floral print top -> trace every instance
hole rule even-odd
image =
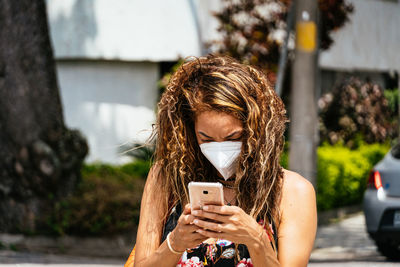
[[[184,267],[205,266],[209,267],[213,266],[220,267],[230,267],[234,266],[239,267],[252,267],[253,265],[251,261],[249,253],[246,246],[242,244],[236,244],[224,239],[210,239],[194,248],[185,251],[177,265],[177,267]],[[182,211],[179,203],[172,211],[165,224],[163,233],[162,242],[166,239],[166,237],[176,226],[180,215]],[[277,242],[275,225],[270,224],[270,229],[267,233],[273,233],[272,237],[268,234],[269,238],[274,249]],[[262,224],[262,221],[258,222]]]

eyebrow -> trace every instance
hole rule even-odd
[[[200,131],[197,132],[201,135],[202,135],[207,138],[213,138]]]
[[[235,131],[224,138],[229,138],[233,136],[238,133],[241,133],[242,131],[243,130],[239,130]],[[212,139],[213,138],[209,136],[203,132],[199,131],[198,132],[199,134],[204,136],[204,137]]]

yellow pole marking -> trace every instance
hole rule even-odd
[[[301,21],[296,24],[296,48],[305,52],[313,52],[316,48],[316,26],[315,22],[311,21]]]

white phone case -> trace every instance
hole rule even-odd
[[[202,207],[206,204],[220,205],[224,205],[223,187],[221,183],[215,182],[190,182],[188,185],[191,209],[196,208]]]

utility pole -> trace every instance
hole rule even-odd
[[[318,47],[317,46],[317,17],[318,1],[314,0],[302,0],[296,2],[296,21],[295,25],[296,33],[296,42],[295,59],[293,64],[292,73],[290,111],[291,112],[290,135],[289,168],[307,178],[315,187],[316,183],[316,151],[318,136],[317,125],[317,102],[315,98],[316,86],[317,60]]]
[[[400,144],[400,68],[397,72],[398,84],[398,140],[397,140]]]

